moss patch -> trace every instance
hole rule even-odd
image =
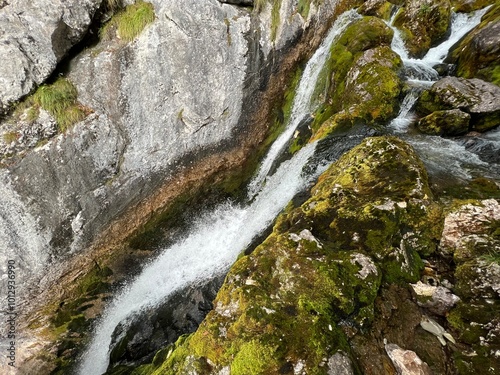
[[[57,123],[60,131],[64,131],[77,122],[82,121],[91,111],[78,103],[77,99],[78,93],[74,85],[67,78],[58,78],[54,83],[41,85],[32,96],[26,100],[26,105],[33,104],[33,114],[30,116],[33,118],[38,115],[37,108],[42,108],[47,111],[53,116]]]

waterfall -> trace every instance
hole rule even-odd
[[[391,47],[402,59],[404,66],[404,74],[411,87],[403,101],[398,115],[389,125],[390,129],[397,133],[403,133],[407,131],[408,125],[414,121],[414,116],[411,111],[418,98],[420,92],[422,88],[429,87],[439,79],[439,75],[433,67],[443,62],[448,54],[450,48],[476,26],[480,23],[481,18],[489,8],[488,7],[469,14],[453,13],[450,29],[450,34],[449,38],[437,46],[430,49],[422,59],[418,59],[410,58],[406,49],[399,29],[393,26],[393,22],[397,12],[392,17],[388,24],[394,31],[394,35]]]
[[[423,89],[432,85],[439,77],[433,67],[443,62],[449,52],[449,49],[470,31],[480,23],[482,17],[490,7],[488,7],[469,14],[452,14],[452,19],[449,38],[437,46],[430,49],[422,59],[414,59],[409,57],[398,29],[392,26],[393,18],[388,25],[394,30],[394,36],[391,48],[401,56],[405,68],[404,73],[411,87],[401,105],[398,116],[390,122],[389,129],[402,137],[415,148],[430,172],[448,176],[454,176],[460,179],[471,179],[478,171],[484,176],[499,179],[497,154],[488,150],[498,150],[500,131],[494,131],[471,140],[466,139],[448,139],[437,136],[414,134],[409,134],[409,126],[415,119],[412,109]],[[491,153],[489,163],[484,161],[478,155]]]
[[[317,173],[312,176],[304,176],[302,170],[315,150],[315,144],[310,144],[295,154],[293,158],[281,164],[276,173],[268,179],[266,185],[257,195],[250,206],[244,207],[229,203],[222,204],[210,213],[197,220],[187,237],[164,250],[160,256],[145,268],[139,276],[119,294],[105,311],[102,319],[95,329],[92,341],[85,353],[79,371],[80,375],[96,375],[104,373],[107,369],[109,357],[109,347],[112,335],[117,325],[128,317],[139,312],[145,307],[154,306],[163,301],[175,291],[217,275],[226,273],[231,265],[254,237],[268,226],[282,209]]]
[[[248,186],[248,195],[250,199],[254,197],[261,188],[265,181],[275,161],[280,155],[300,123],[316,109],[312,107],[311,99],[315,89],[318,77],[325,63],[329,57],[330,47],[334,40],[338,36],[355,20],[362,17],[355,10],[351,10],[342,14],[335,22],[328,33],[326,37],[310,59],[303,73],[294,97],[290,118],[286,128],[282,134],[275,140],[259,168],[257,174]]]
[[[256,176],[249,185],[249,197],[253,201],[247,206],[240,206],[229,202],[221,205],[195,222],[186,237],[168,248],[164,249],[159,257],[144,268],[141,274],[126,287],[112,302],[95,328],[91,342],[84,354],[78,370],[79,375],[96,375],[104,373],[107,369],[109,360],[109,348],[113,333],[118,324],[147,307],[154,306],[164,301],[174,292],[184,287],[195,284],[219,274],[226,273],[237,257],[250,243],[254,237],[267,228],[286,204],[326,167],[311,167],[313,173],[304,173],[303,169],[314,152],[316,144],[309,144],[294,155],[290,160],[283,162],[272,176],[267,176],[271,167],[303,118],[310,115],[311,107],[310,101],[319,75],[327,59],[331,43],[352,21],[360,17],[354,10],[343,14],[333,25],[326,38],[307,64],[295,95],[291,117],[286,129],[273,144]]]
[[[450,35],[447,40],[437,46],[430,49],[422,59],[417,59],[409,57],[402,38],[400,30],[393,26],[394,19],[397,13],[394,14],[388,24],[394,32],[394,35],[391,47],[402,59],[404,66],[404,73],[410,83],[428,86],[439,79],[439,75],[433,67],[443,62],[452,46],[471,30],[480,23],[481,17],[485,14],[489,7],[483,9],[470,14],[458,13],[453,13],[450,29]]]

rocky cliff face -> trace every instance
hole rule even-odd
[[[240,166],[267,135],[273,107],[283,93],[292,67],[318,44],[333,15],[340,10],[331,2],[311,6],[305,15],[297,13],[291,2],[281,6],[278,22],[272,4],[265,4],[258,14],[247,8],[208,0],[201,2],[152,1],[154,17],[136,36],[128,39],[114,18],[130,10],[111,7],[117,2],[64,2],[55,4],[11,2],[0,10],[4,25],[2,55],[7,63],[2,65],[1,103],[6,113],[2,121],[1,219],[1,262],[16,259],[19,279],[25,287],[19,289],[19,298],[29,298],[52,287],[57,278],[70,271],[68,282],[79,279],[92,265],[88,251],[92,248],[99,260],[102,250],[136,232],[156,213],[188,189],[198,189],[208,181],[220,180],[223,172]],[[59,69],[57,63],[84,37],[92,22],[102,22],[110,17],[110,27],[102,27],[99,37],[91,36],[85,49],[78,51]],[[67,89],[78,94],[62,109],[50,107],[46,93],[65,100],[68,94],[59,91],[60,80],[52,78],[33,93],[34,88],[54,74],[61,76]],[[58,282],[61,287],[39,298],[41,305],[49,295],[61,297],[65,282]],[[74,125],[62,126],[73,110],[81,112]],[[19,350],[18,360],[30,355]],[[21,104],[8,108],[10,104],[21,99]],[[314,31],[307,26],[315,22]]]
[[[453,5],[466,12],[492,2],[364,1],[226,1],[206,0],[133,2],[97,1],[45,3],[37,0],[28,5],[21,1],[0,2],[0,55],[6,63],[0,67],[1,140],[0,262],[16,261],[20,310],[16,373],[66,373],[115,286],[140,269],[136,264],[153,254],[158,234],[170,234],[174,216],[206,191],[233,192],[245,182],[290,109],[290,99],[300,68],[338,14],[357,5],[364,16],[347,28],[330,49],[331,56],[318,81],[315,98],[320,107],[297,133],[291,153],[308,141],[338,134],[358,125],[383,129],[397,114],[408,88],[402,73],[402,59],[390,49],[393,33],[385,22],[393,11],[410,53],[418,57],[447,35]],[[426,167],[434,162],[427,154],[423,164],[411,146],[396,137],[371,138],[344,156],[321,177],[306,203],[290,206],[278,220],[269,239],[235,264],[211,308],[211,300],[220,281],[205,294],[195,290],[184,308],[168,306],[146,313],[151,325],[136,321],[115,331],[112,373],[298,373],[423,373],[464,374],[498,369],[498,320],[490,306],[498,306],[498,175],[471,171],[476,178],[458,186],[427,175]],[[498,129],[499,111],[495,33],[499,7],[493,6],[475,30],[449,56],[463,78],[445,77],[418,95],[419,129],[425,133],[445,136]],[[192,334],[155,353],[163,344],[195,330]],[[0,292],[6,294],[6,283],[1,283]]]

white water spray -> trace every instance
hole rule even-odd
[[[394,35],[391,47],[393,51],[400,55],[405,67],[405,73],[410,83],[425,85],[429,85],[438,80],[439,76],[437,72],[433,67],[443,62],[448,54],[450,48],[472,29],[480,23],[481,18],[489,8],[488,7],[470,14],[458,13],[453,13],[450,29],[450,35],[448,39],[437,46],[430,49],[422,59],[410,58],[405,46],[399,30],[392,25],[396,14],[392,17],[388,24],[394,30]]]
[[[290,121],[284,133],[276,140],[266,157],[257,175],[249,185],[249,198],[254,200],[248,207],[235,206],[229,203],[220,206],[194,224],[187,237],[168,248],[119,294],[105,311],[101,320],[95,329],[92,341],[85,353],[79,369],[79,375],[95,375],[104,373],[107,369],[109,360],[109,348],[114,330],[119,324],[147,307],[155,306],[165,300],[177,290],[226,272],[237,257],[251,242],[253,238],[266,228],[295,194],[305,187],[310,178],[303,176],[302,170],[315,149],[315,144],[310,144],[299,151],[288,161],[283,162],[272,177],[267,176],[271,167],[294,132],[298,125],[311,111],[311,98],[315,88],[317,79],[326,61],[331,43],[352,21],[360,17],[355,11],[350,11],[339,17],[326,38],[308,63],[300,80],[295,97]],[[318,167],[311,179],[321,172]]]
[[[314,152],[315,144],[310,144],[302,149],[291,159],[281,164],[276,173],[269,179],[267,184],[248,207],[240,207],[228,203],[220,206],[211,213],[200,219],[190,231],[187,237],[163,251],[159,258],[145,268],[141,274],[126,288],[121,293],[106,310],[101,321],[96,328],[92,341],[84,356],[83,361],[79,369],[80,375],[95,375],[105,373],[109,359],[109,348],[113,332],[119,323],[147,307],[154,306],[163,301],[170,295],[181,288],[206,280],[216,275],[225,273],[240,254],[256,235],[265,229],[282,209],[314,176],[307,177],[303,176],[302,169]]]
[[[409,82],[414,88],[410,90],[401,105],[400,111],[397,117],[390,122],[389,127],[397,133],[405,133],[408,127],[414,120],[414,115],[411,111],[419,96],[419,88],[429,87],[440,78],[433,66],[442,63],[448,54],[450,48],[472,29],[479,24],[482,17],[490,7],[488,7],[469,14],[465,14],[461,13],[457,14],[453,13],[450,31],[450,35],[447,40],[435,47],[430,49],[422,59],[418,59],[410,58],[402,40],[400,31],[392,25],[395,15],[393,16],[388,25],[394,30],[394,35],[391,47],[401,58],[405,67],[405,74]]]
[[[275,161],[280,155],[300,123],[316,109],[312,107],[311,99],[315,89],[318,77],[325,63],[329,57],[330,47],[334,40],[355,20],[362,17],[355,10],[351,10],[342,14],[335,22],[331,28],[328,34],[309,61],[303,73],[294,97],[290,118],[287,126],[285,130],[276,140],[271,147],[263,161],[255,177],[248,186],[249,198],[254,197],[262,187]]]

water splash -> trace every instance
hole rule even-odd
[[[333,42],[352,22],[362,17],[355,10],[351,10],[342,14],[335,22],[331,28],[328,34],[309,61],[303,73],[296,92],[292,106],[290,119],[285,130],[276,140],[273,144],[262,162],[256,175],[248,187],[248,195],[251,200],[254,197],[263,185],[275,161],[280,155],[300,123],[315,110],[311,101],[317,82],[318,77],[325,63],[329,57],[330,46]]]
[[[268,227],[284,206],[321,171],[318,171],[311,176],[305,176],[301,171],[314,152],[316,144],[310,144],[295,154],[293,158],[281,164],[276,173],[268,179],[268,183],[257,195],[251,205],[242,207],[229,203],[223,204],[197,221],[187,237],[163,251],[159,258],[146,267],[138,277],[118,295],[106,310],[101,321],[96,327],[92,341],[84,355],[83,360],[78,372],[81,375],[95,375],[104,373],[108,366],[111,337],[117,325],[128,317],[138,313],[144,308],[156,305],[181,288],[200,282],[216,275],[226,273],[231,265],[255,236]]]
[[[417,84],[433,83],[439,79],[439,75],[433,67],[443,62],[452,46],[471,30],[480,23],[481,18],[487,11],[490,6],[470,14],[458,13],[452,13],[452,18],[449,38],[445,41],[437,46],[430,49],[422,59],[410,58],[403,41],[400,30],[393,26],[394,19],[397,13],[394,14],[388,24],[394,32],[393,40],[390,47],[400,56],[403,62],[405,70],[405,76],[410,80]]]

